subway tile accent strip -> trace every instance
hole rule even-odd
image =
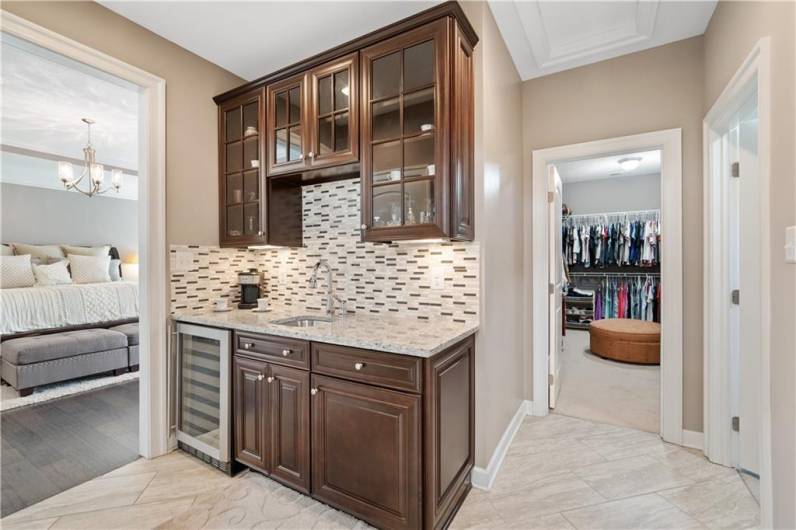
[[[360,242],[359,179],[306,186],[303,191],[304,248],[256,250],[171,245],[171,311],[210,309],[216,298],[225,297],[234,303],[238,302],[237,272],[256,267],[262,272],[263,291],[273,306],[297,311],[320,310],[325,307],[326,277],[322,273],[315,289],[309,287],[308,281],[315,263],[324,258],[332,266],[336,294],[343,299],[349,312],[412,314],[421,319],[440,316],[456,321],[471,320],[478,316],[479,278],[479,248],[476,242],[379,244]],[[181,272],[175,270],[176,252],[192,252],[194,270]]]

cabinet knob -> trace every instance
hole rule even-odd
[[[309,151],[309,157],[310,159],[314,159],[315,155],[315,153],[311,151],[310,153]]]
[[[366,363],[360,362],[356,362],[354,365],[355,370],[360,371],[364,368],[365,364]]]
[[[289,349],[284,349],[282,350],[282,354],[285,358],[293,352]]]
[[[368,228],[366,224],[361,224],[361,230],[366,230]]]
[[[269,376],[266,380],[269,384],[273,382],[274,381],[274,377],[273,376]]]
[[[260,229],[257,233],[258,236],[262,236],[263,235],[263,231],[261,230]]]
[[[318,389],[316,388],[312,388],[310,391],[311,395],[315,396],[318,392]]]
[[[244,343],[243,346],[243,348],[247,350],[251,349],[253,345],[250,343]]]
[[[264,376],[263,374],[259,374],[257,377],[258,382],[259,381],[263,380]]]

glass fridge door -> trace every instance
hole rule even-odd
[[[222,330],[179,323],[178,328],[178,426],[177,439],[220,461],[225,462],[229,460],[229,332]]]

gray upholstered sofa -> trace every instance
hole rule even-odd
[[[112,372],[117,375],[127,371],[130,367],[138,365],[138,323],[132,323],[109,329],[101,328],[84,329],[48,334],[23,337],[4,341],[0,346],[2,358],[2,378],[19,392],[21,396],[29,395],[38,386],[108,372]]]

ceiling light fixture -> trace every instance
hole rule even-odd
[[[96,154],[91,142],[91,126],[95,123],[94,120],[87,118],[80,120],[87,124],[88,141],[86,147],[83,148],[84,160],[84,167],[80,176],[75,180],[72,163],[65,161],[58,161],[58,176],[66,190],[74,190],[89,197],[96,195],[105,193],[113,189],[118,193],[121,187],[123,178],[123,173],[121,169],[111,169],[111,186],[104,189],[101,188],[105,174],[103,165],[95,162]],[[89,176],[89,183],[88,190],[83,190],[77,186],[86,176]]]
[[[618,160],[618,163],[623,170],[627,172],[628,171],[632,171],[639,167],[639,166],[643,158],[638,157],[629,157]]]

